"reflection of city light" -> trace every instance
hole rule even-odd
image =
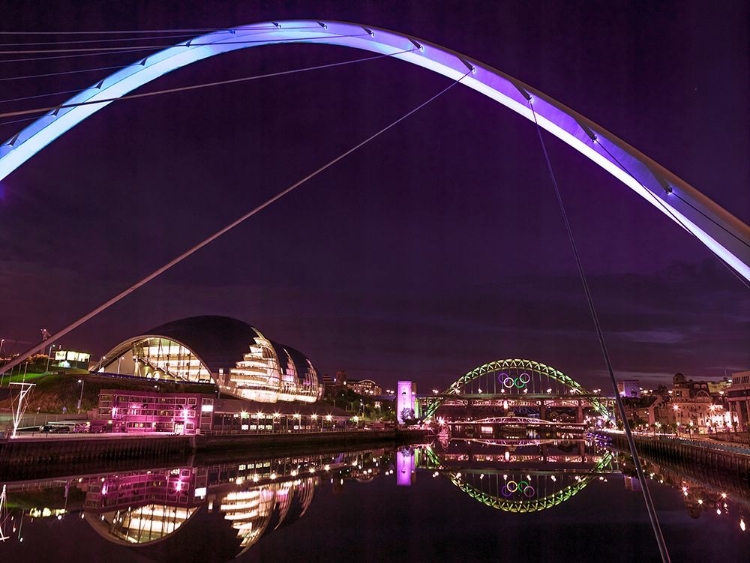
[[[746,530],[746,526],[745,523],[744,518],[741,517],[740,522],[740,527],[743,532]]]

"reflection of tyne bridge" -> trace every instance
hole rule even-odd
[[[615,458],[609,450],[599,445],[581,440],[568,441],[536,439],[509,440],[503,439],[456,439],[426,448],[421,466],[434,472],[434,476],[445,475],[456,486],[474,499],[494,509],[516,513],[536,512],[554,507],[568,500],[582,490],[594,479],[604,479],[616,471]]]
[[[378,474],[389,471],[390,457],[382,449],[334,454],[298,455],[240,462],[209,463],[198,466],[171,467],[116,473],[82,475],[68,478],[6,483],[4,494],[23,509],[6,512],[1,528],[3,538],[23,540],[22,531],[23,521],[43,517],[67,518],[79,514],[97,533],[111,542],[135,549],[144,556],[157,560],[181,560],[228,561],[245,552],[267,534],[292,523],[305,514],[323,479],[330,480],[334,493],[340,491],[347,480],[370,481]],[[203,538],[197,542],[190,538]]]
[[[414,463],[433,472],[434,477],[445,476],[458,488],[479,502],[494,509],[516,513],[531,513],[554,507],[568,500],[596,479],[605,481],[613,474],[624,474],[624,486],[631,490],[640,490],[630,454],[617,451],[598,443],[579,440],[533,439],[454,439],[440,441],[433,446],[424,448],[424,454]],[[750,489],[745,481],[737,475],[717,472],[697,464],[683,463],[676,464],[673,460],[642,458],[644,469],[653,482],[680,490],[687,513],[693,518],[698,518],[703,514],[722,519],[745,530],[750,510]]]

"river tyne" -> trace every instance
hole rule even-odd
[[[605,444],[571,439],[498,441],[456,440],[408,447],[342,451],[263,454],[254,452],[154,463],[144,460],[117,467],[89,468],[83,473],[50,476],[44,468],[27,467],[21,475],[5,476],[4,541],[0,545],[0,560],[12,562],[241,562],[530,561],[658,561],[659,555],[630,457]],[[649,484],[672,561],[729,562],[750,561],[750,533],[742,529],[750,517],[750,488],[740,477],[708,474],[697,466],[671,466],[644,458]]]

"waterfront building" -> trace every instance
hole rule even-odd
[[[138,433],[164,433],[188,435],[214,433],[322,431],[339,429],[358,424],[358,420],[352,420],[351,414],[341,409],[319,404],[281,402],[273,404],[229,398],[218,398],[215,393],[178,392],[174,393],[120,389],[102,389],[99,396],[98,415],[91,425],[91,432]]]
[[[101,391],[99,396],[98,419],[92,426],[92,430],[97,431],[107,430],[113,432],[161,432],[190,435],[211,431],[215,397],[209,394],[189,393],[165,393],[111,389]]]
[[[398,381],[397,386],[397,420],[400,424],[417,419],[419,416],[419,406],[416,397],[417,390],[415,382],[409,381]]]
[[[679,432],[693,432],[704,433],[724,428],[730,425],[730,420],[724,407],[721,385],[711,382],[688,379],[681,373],[677,373],[673,378],[673,385],[669,403],[661,406],[667,424],[676,426]]]
[[[269,340],[257,328],[236,319],[218,316],[199,316],[170,322],[123,341],[109,351],[93,370],[98,373],[121,376],[128,376],[153,380],[214,385],[223,393],[249,400],[270,403],[280,401],[313,403],[322,396],[323,387],[319,382],[317,371],[310,360],[302,353],[292,347]]]
[[[731,384],[725,391],[725,395],[729,410],[732,417],[733,423],[736,423],[736,430],[742,432],[746,432],[750,431],[750,369],[749,371],[737,372],[732,375]]]

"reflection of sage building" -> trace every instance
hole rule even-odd
[[[102,536],[111,542],[136,548],[144,555],[157,560],[184,560],[189,549],[187,538],[193,534],[204,534],[210,529],[213,545],[202,546],[200,557],[207,557],[209,552],[215,561],[231,560],[255,544],[266,534],[295,521],[305,514],[321,481],[318,476],[238,487],[228,484],[215,490],[207,490],[210,479],[204,468],[169,469],[109,476],[98,482],[79,484],[86,492],[84,514],[89,524]]]
[[[122,376],[131,376],[158,381],[215,384],[221,392],[243,399],[268,403],[283,401],[315,402],[322,394],[317,372],[309,359],[296,349],[269,340],[256,328],[236,319],[218,316],[199,316],[170,322],[123,341],[108,352],[94,371]]]

